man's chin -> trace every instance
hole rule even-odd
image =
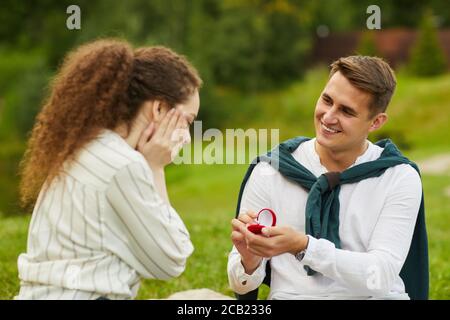
[[[338,146],[339,144],[337,137],[330,136],[332,137],[321,135],[323,134],[320,133],[316,134],[316,139],[317,143],[326,148],[332,148]]]

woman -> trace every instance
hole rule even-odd
[[[165,186],[164,167],[170,163],[184,141],[175,138],[175,132],[186,130],[198,114],[201,81],[196,70],[181,56],[164,47],[153,47],[134,50],[125,42],[112,40],[100,40],[80,47],[67,57],[52,86],[51,95],[37,118],[22,165],[21,193],[23,204],[34,206],[28,237],[27,251],[18,257],[18,268],[21,287],[17,299],[128,299],[136,296],[141,278],[166,279],[179,276],[184,270],[187,259],[194,250],[188,232],[176,211],[171,207]]]

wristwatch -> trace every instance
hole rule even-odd
[[[308,247],[309,241],[308,241],[306,246],[305,248],[294,255],[295,257],[298,261],[302,261],[306,253],[306,251]]]
[[[302,261],[306,253],[306,249],[303,250],[299,252],[294,255],[295,257],[298,261]]]

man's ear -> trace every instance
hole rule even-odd
[[[151,107],[153,121],[158,122],[160,122],[164,117],[169,110],[170,108],[167,104],[159,100],[156,100],[152,101],[152,109]]]
[[[372,121],[372,123],[369,129],[369,132],[372,132],[379,129],[386,123],[388,119],[388,115],[385,113],[378,113]]]

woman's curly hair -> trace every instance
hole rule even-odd
[[[40,190],[61,175],[63,163],[73,161],[80,149],[99,134],[102,129],[113,129],[124,123],[130,128],[132,122],[140,108],[145,101],[158,99],[165,102],[172,107],[187,100],[193,92],[201,87],[202,82],[197,72],[184,57],[165,47],[148,47],[135,50],[125,41],[107,39],[85,44],[68,54],[52,83],[50,94],[36,119],[20,169],[21,176],[20,191],[22,205],[27,208],[35,203]]]

